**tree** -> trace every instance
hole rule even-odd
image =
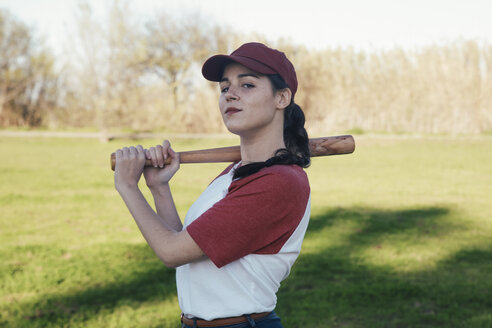
[[[56,87],[57,79],[53,68],[54,58],[34,37],[28,26],[18,20],[5,10],[0,10],[0,67],[0,124],[4,126],[38,126],[42,124],[46,114],[56,106],[57,98]]]
[[[159,78],[164,79],[171,88],[173,97],[173,112],[179,111],[179,88],[189,83],[190,76],[188,74],[191,66],[206,57],[209,53],[206,23],[200,20],[199,16],[190,17],[185,21],[177,22],[164,12],[160,12],[154,19],[146,24],[146,57],[142,64],[146,69],[156,74]]]
[[[91,114],[92,123],[96,125],[101,132],[103,141],[108,138],[108,132],[111,127],[130,125],[138,126],[138,117],[134,113],[141,113],[140,109],[145,101],[141,91],[141,81],[142,71],[140,65],[142,61],[143,45],[138,25],[132,21],[128,14],[128,3],[119,1],[113,1],[103,22],[98,20],[88,2],[79,2],[79,10],[76,14],[77,30],[76,37],[70,40],[69,51],[69,56],[72,60],[68,70],[72,78],[69,82],[71,91],[67,97],[67,101],[73,110],[80,110]]]

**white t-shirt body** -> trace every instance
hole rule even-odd
[[[177,268],[176,276],[179,302],[182,312],[187,316],[209,320],[246,314],[272,311],[276,305],[276,293],[280,286],[280,282],[287,277],[293,264],[298,257],[310,217],[310,190],[307,176],[301,167],[290,165],[273,165],[247,177],[233,181],[233,166],[231,165],[213,181],[190,208],[185,218],[184,227],[206,255],[207,259],[187,264]]]

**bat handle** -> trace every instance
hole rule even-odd
[[[111,155],[110,159],[111,163],[111,168],[114,172],[116,164],[116,153],[113,152]],[[153,166],[152,163],[152,161],[148,159],[146,159],[145,166]],[[164,160],[164,164],[167,165],[168,165],[171,163],[171,159],[169,156],[168,158]]]
[[[180,159],[180,163],[204,163],[237,162],[241,160],[240,150],[240,146],[230,146],[232,147],[227,147],[210,149],[178,152]],[[111,167],[113,171],[115,170],[116,158],[116,154],[112,152],[111,157]],[[171,163],[171,159],[169,156],[164,162],[165,166]],[[145,166],[152,166],[151,160],[146,160]]]

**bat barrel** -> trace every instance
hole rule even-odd
[[[354,152],[355,148],[355,142],[353,136],[349,135],[342,135],[340,136],[334,136],[317,138],[313,138],[309,140],[309,145],[310,153],[311,157],[344,154],[349,154]]]

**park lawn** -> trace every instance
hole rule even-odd
[[[492,327],[492,137],[440,137],[356,136],[357,148],[354,154],[313,159],[312,166],[307,169],[311,182],[312,216],[301,254],[292,271],[279,290],[277,310],[285,327]],[[97,140],[41,138],[1,138],[0,144],[0,327],[178,327],[180,313],[175,290],[174,270],[165,268],[146,244],[114,188],[112,172],[109,168],[109,154],[117,148],[137,141],[119,140],[102,145]],[[225,164],[183,165],[173,182],[174,197],[181,216],[215,175],[221,172]],[[175,139],[172,144],[177,151],[233,145],[237,139]],[[155,145],[159,140],[140,140],[143,146]]]

